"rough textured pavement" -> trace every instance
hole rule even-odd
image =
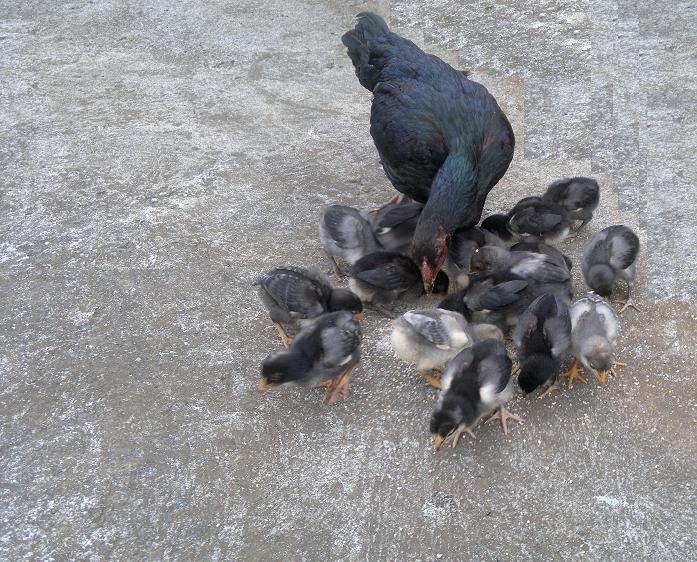
[[[349,1],[123,2],[0,2],[0,350],[0,558],[7,560],[127,559],[178,560],[569,560],[693,560],[697,549],[695,356],[697,256],[694,250],[696,113],[697,6],[686,2],[643,6],[623,1],[472,2],[403,0],[368,3]],[[367,8],[383,13],[395,29],[487,85],[510,117],[517,136],[516,156],[506,177],[489,196],[488,210],[500,210],[563,175],[592,174],[602,183],[602,207],[586,232],[564,248],[576,258],[589,234],[619,221],[638,229],[644,245],[637,291],[644,309],[623,318],[618,355],[629,365],[608,385],[578,385],[547,400],[517,397],[510,408],[528,420],[505,437],[491,424],[456,448],[434,453],[426,425],[436,396],[390,354],[388,321],[370,315],[365,323],[364,359],[347,402],[325,405],[319,392],[287,387],[263,397],[256,395],[259,362],[279,344],[250,285],[257,274],[281,262],[330,268],[316,238],[319,208],[331,202],[368,206],[391,197],[368,132],[370,94],[359,86],[339,39],[356,13]]]

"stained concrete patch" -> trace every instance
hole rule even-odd
[[[694,391],[696,258],[691,248],[697,171],[689,148],[695,146],[693,5],[685,3],[666,8],[614,2],[489,3],[431,2],[208,2],[130,3],[101,1],[5,5],[0,21],[0,199],[2,203],[0,251],[0,447],[0,558],[11,560],[56,559],[409,560],[690,559],[697,548],[695,503],[697,398]],[[518,141],[513,165],[487,201],[488,211],[499,211],[562,175],[595,175],[602,186],[602,205],[586,232],[563,246],[577,264],[583,244],[596,230],[619,221],[638,230],[643,244],[637,293],[644,310],[623,317],[618,354],[628,365],[607,386],[577,385],[546,400],[517,397],[509,406],[527,420],[505,437],[490,423],[456,449],[433,453],[427,423],[436,395],[391,354],[388,322],[369,314],[365,324],[364,358],[348,401],[327,406],[318,392],[286,387],[261,398],[256,393],[260,360],[279,343],[250,285],[259,273],[283,262],[329,269],[315,233],[319,209],[329,203],[372,206],[392,196],[369,135],[369,93],[358,85],[339,38],[363,9],[377,9],[400,32],[484,82],[510,116]],[[574,288],[584,290],[577,266]]]

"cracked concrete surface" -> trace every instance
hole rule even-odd
[[[471,2],[398,0],[367,3],[352,1],[128,2],[80,1],[4,3],[0,19],[0,315],[0,479],[0,559],[453,560],[692,559],[697,548],[695,503],[697,397],[694,386],[697,273],[694,236],[697,122],[694,111],[697,7],[689,2],[644,6],[622,1]],[[601,208],[585,233],[563,248],[577,259],[588,235],[620,221],[637,229],[644,244],[637,290],[644,311],[623,317],[618,354],[629,365],[607,386],[578,385],[547,400],[516,398],[510,408],[528,420],[505,437],[491,424],[455,449],[434,454],[426,425],[436,395],[391,356],[388,322],[371,314],[365,323],[364,358],[348,401],[328,406],[318,392],[286,387],[262,398],[256,394],[259,361],[279,344],[250,285],[258,273],[282,263],[329,267],[316,236],[319,207],[334,202],[368,207],[391,196],[368,132],[370,94],[359,86],[339,38],[364,8],[384,13],[392,27],[488,86],[511,119],[518,141],[511,169],[489,197],[486,208],[499,211],[562,175],[593,174],[602,184]]]

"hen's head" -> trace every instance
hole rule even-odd
[[[448,255],[448,246],[450,238],[450,234],[446,233],[443,229],[439,229],[435,237],[433,238],[418,236],[418,229],[414,238],[412,250],[413,257],[420,270],[425,291],[429,295],[432,293],[437,274],[443,266]]]

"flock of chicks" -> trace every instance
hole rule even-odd
[[[518,202],[508,214],[490,215],[477,227],[456,230],[449,241],[448,256],[434,290],[448,293],[436,308],[411,310],[394,320],[391,341],[396,357],[415,365],[428,384],[441,390],[429,425],[436,448],[450,441],[454,448],[464,432],[474,437],[472,430],[487,415],[499,420],[505,434],[508,420],[524,421],[504,408],[514,392],[513,365],[504,344],[504,336],[509,334],[517,352],[517,383],[525,394],[544,388],[543,397],[557,387],[557,377],[567,377],[570,388],[575,380],[586,382],[581,373],[581,366],[604,384],[608,374],[615,375],[615,342],[618,332],[618,316],[607,299],[621,280],[627,283],[627,299],[619,313],[634,305],[629,296],[639,249],[639,237],[626,226],[613,225],[593,235],[584,247],[581,264],[584,279],[591,291],[572,304],[571,260],[552,245],[588,224],[599,202],[599,186],[594,179],[579,177],[553,182],[542,197],[529,197]],[[360,359],[361,330],[359,322],[365,306],[394,319],[390,307],[398,298],[423,294],[419,269],[409,255],[413,234],[424,205],[408,200],[393,200],[379,209],[368,212],[334,204],[323,211],[319,227],[321,241],[339,276],[348,275],[350,290],[333,287],[326,274],[299,267],[281,267],[262,275],[256,284],[286,349],[271,353],[262,363],[260,391],[288,382],[326,388],[326,401],[348,396],[349,383]],[[286,331],[285,325],[300,325],[300,332],[291,340]],[[570,370],[562,375],[561,366],[570,354],[573,358]],[[340,267],[341,261],[351,265],[347,274]]]

